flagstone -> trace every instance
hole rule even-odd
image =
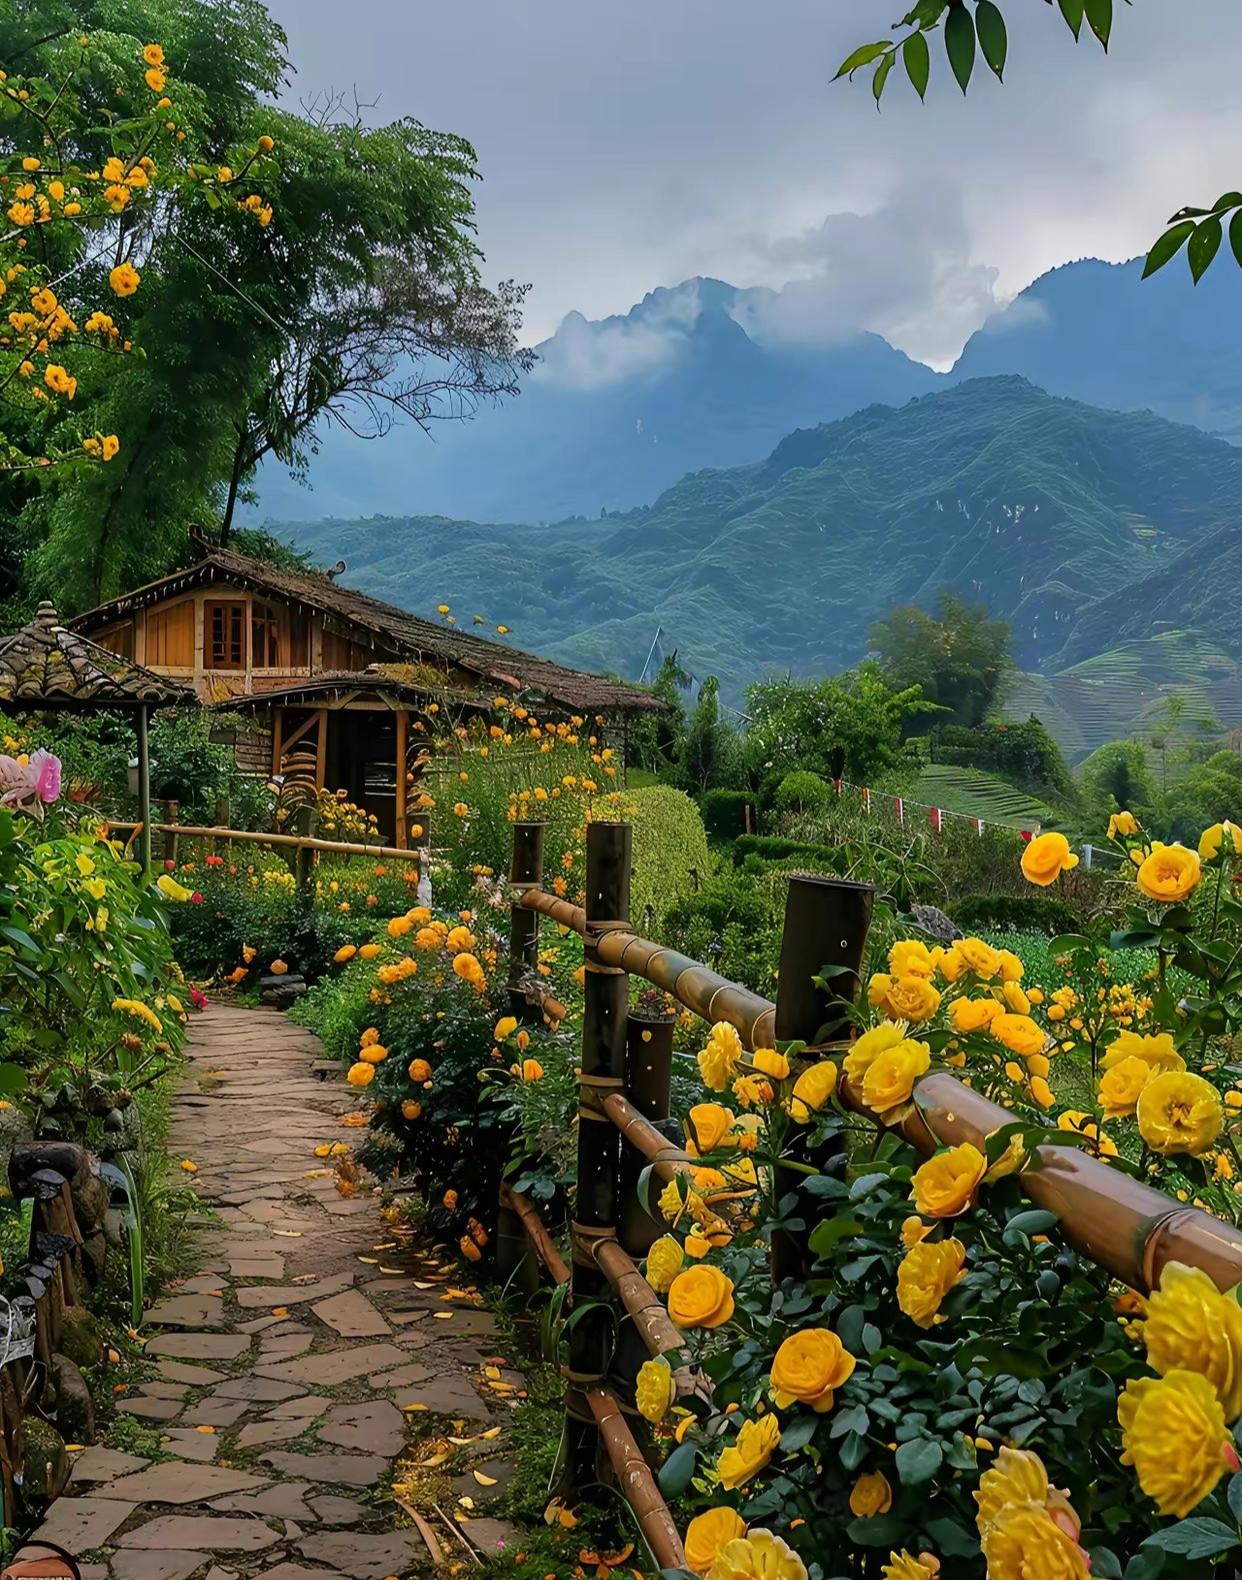
[[[177,1550],[118,1550],[112,1554],[110,1562],[113,1580],[184,1580],[208,1561],[208,1553]]]
[[[209,1397],[190,1407],[183,1419],[192,1426],[210,1425],[219,1429],[231,1426],[245,1414],[250,1407],[247,1401]]]
[[[349,1271],[307,1284],[274,1286],[270,1285],[241,1287],[235,1292],[239,1306],[247,1308],[287,1306],[320,1299],[348,1288],[353,1283],[353,1272]]]
[[[253,1375],[227,1379],[214,1389],[211,1398],[234,1399],[273,1403],[277,1403],[297,1396],[303,1391],[295,1384]]]
[[[358,1580],[382,1580],[386,1576],[405,1573],[419,1559],[426,1559],[426,1550],[417,1532],[401,1530],[387,1533],[364,1533],[353,1531],[318,1532],[298,1542],[298,1550],[308,1558],[324,1563]]]
[[[171,1382],[183,1383],[193,1387],[208,1386],[224,1380],[227,1374],[207,1367],[193,1366],[171,1359],[161,1359],[157,1367],[157,1371],[161,1377]]]
[[[117,1408],[118,1412],[149,1420],[162,1421],[173,1421],[179,1416],[183,1407],[183,1401],[137,1395],[131,1398],[124,1398],[118,1401]]]
[[[290,1482],[271,1485],[264,1490],[253,1494],[232,1494],[213,1502],[212,1507],[218,1511],[276,1517],[285,1520],[304,1520],[309,1524],[315,1522],[315,1514],[305,1500],[307,1494],[314,1490],[312,1484],[307,1482]]]
[[[195,1428],[174,1427],[161,1438],[161,1447],[178,1458],[202,1463],[213,1461],[220,1446],[220,1437],[214,1433],[202,1432]]]
[[[280,1541],[279,1533],[260,1520],[218,1515],[163,1515],[124,1533],[118,1540],[118,1545],[127,1548],[186,1551],[192,1549],[215,1553],[222,1551],[260,1551]]]
[[[328,1454],[304,1454],[276,1450],[260,1456],[261,1460],[284,1474],[313,1481],[359,1487],[369,1487],[377,1484],[388,1472],[388,1462],[385,1458],[350,1453]]]
[[[358,1338],[388,1335],[391,1331],[389,1325],[380,1313],[359,1290],[350,1289],[342,1293],[317,1303],[312,1308],[314,1314],[344,1337]]]
[[[150,1463],[147,1459],[100,1445],[95,1445],[87,1448],[74,1458],[69,1485],[76,1487],[84,1484],[106,1482],[135,1470],[143,1469]]]
[[[406,1440],[405,1420],[401,1412],[388,1400],[376,1400],[355,1404],[342,1404],[331,1409],[318,1425],[318,1435],[323,1442],[365,1453],[394,1458],[401,1452]]]
[[[318,1416],[330,1407],[331,1400],[320,1396],[305,1395],[280,1403],[266,1413],[264,1419],[310,1419]]]
[[[148,1342],[145,1352],[150,1355],[189,1360],[235,1360],[247,1352],[252,1344],[245,1334],[227,1333],[183,1332],[158,1335]]]
[[[111,1485],[110,1493],[144,1503],[187,1504],[205,1502],[227,1494],[253,1491],[268,1485],[271,1479],[222,1466],[170,1460],[122,1478]]]
[[[52,1503],[43,1522],[29,1539],[33,1542],[47,1541],[72,1553],[85,1552],[103,1545],[122,1524],[131,1517],[137,1507],[135,1503],[100,1496],[84,1497],[62,1496]]]
[[[339,1350],[307,1355],[296,1360],[272,1365],[264,1364],[255,1368],[257,1374],[283,1381],[301,1382],[309,1386],[333,1387],[373,1371],[404,1363],[408,1356],[393,1343],[378,1342],[359,1346],[349,1346]]]
[[[241,1427],[237,1435],[236,1442],[238,1448],[248,1449],[274,1445],[295,1440],[306,1432],[310,1423],[306,1418],[295,1418],[287,1420],[250,1422]]]
[[[319,1523],[326,1525],[346,1525],[360,1521],[365,1518],[367,1512],[362,1504],[353,1499],[337,1494],[327,1494],[309,1499]]]
[[[144,1321],[157,1326],[191,1328],[219,1328],[224,1326],[224,1304],[221,1297],[202,1294],[188,1294],[174,1297],[145,1313]]]

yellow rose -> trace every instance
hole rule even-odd
[[[1204,831],[1199,840],[1198,851],[1201,861],[1212,862],[1219,856],[1223,847],[1228,856],[1242,855],[1242,829],[1228,820],[1211,826]]]
[[[904,1549],[899,1553],[891,1552],[889,1562],[881,1569],[881,1580],[936,1580],[940,1573],[939,1559],[928,1553],[922,1553],[917,1558]]]
[[[360,1061],[370,1064],[379,1064],[388,1058],[388,1049],[380,1044],[370,1044],[360,1049],[358,1057]]]
[[[668,1313],[677,1326],[684,1328],[700,1327],[715,1328],[728,1321],[734,1313],[733,1282],[717,1267],[700,1265],[677,1274],[668,1291]]]
[[[1005,1011],[994,1017],[989,1028],[992,1036],[1010,1051],[1024,1057],[1042,1053],[1049,1039],[1041,1027],[1027,1015]]]
[[[897,1277],[898,1304],[903,1312],[920,1327],[929,1328],[945,1320],[939,1309],[945,1297],[964,1276],[965,1248],[956,1238],[940,1242],[922,1241],[909,1250],[899,1266]]]
[[[1015,980],[1003,980],[1003,995],[1005,1003],[1009,1011],[1018,1016],[1029,1016],[1031,1006],[1031,1002]]]
[[[796,1402],[807,1404],[817,1413],[825,1413],[832,1408],[835,1392],[852,1374],[856,1365],[855,1358],[843,1346],[838,1336],[829,1329],[817,1327],[803,1330],[786,1338],[779,1347],[773,1360],[770,1373],[772,1395],[778,1407],[783,1409]]]
[[[1000,974],[1003,983],[1010,984],[1020,982],[1025,970],[1022,960],[1013,951],[999,950],[1000,964]]]
[[[640,1368],[636,1381],[636,1403],[639,1414],[653,1424],[658,1424],[664,1417],[676,1398],[677,1390],[672,1369],[667,1361],[661,1357],[647,1360]]]
[[[1033,1099],[1040,1107],[1047,1109],[1051,1108],[1056,1100],[1048,1081],[1045,1076],[1032,1074],[1032,1078],[1030,1082],[1030,1092]]]
[[[907,1028],[904,1024],[891,1022],[876,1026],[859,1036],[850,1048],[844,1062],[844,1070],[847,1077],[856,1084],[863,1080],[870,1066],[879,1055],[895,1047],[905,1039]]]
[[[1242,1416],[1242,1310],[1233,1292],[1222,1294],[1205,1271],[1174,1262],[1164,1267],[1158,1290],[1149,1297],[1141,1330],[1149,1365],[1163,1377],[1178,1369],[1200,1373],[1214,1386],[1228,1422]]]
[[[408,934],[412,929],[412,925],[407,916],[398,916],[390,919],[387,924],[387,932],[390,937],[396,939]]]
[[[857,1518],[869,1518],[888,1512],[892,1505],[892,1487],[882,1472],[876,1471],[860,1475],[851,1490],[849,1501],[850,1510]]]
[[[1001,972],[1001,953],[976,937],[957,940],[953,947],[963,961],[966,969],[983,980],[990,980]]]
[[[942,1218],[956,1215],[966,1210],[988,1170],[986,1156],[971,1144],[965,1143],[936,1154],[919,1167],[913,1176],[912,1197],[919,1213],[925,1217]]]
[[[1139,1097],[1146,1084],[1156,1075],[1155,1069],[1141,1058],[1128,1057],[1103,1070],[1098,1089],[1098,1098],[1106,1118],[1112,1119],[1131,1116],[1135,1111]]]
[[[1175,1368],[1162,1377],[1130,1380],[1118,1402],[1118,1417],[1122,1430],[1122,1464],[1134,1466],[1142,1491],[1155,1500],[1161,1515],[1184,1518],[1213,1491],[1225,1469],[1237,1469],[1238,1459],[1220,1400],[1211,1383],[1199,1373]]]
[[[1111,1138],[1104,1135],[1093,1116],[1083,1111],[1065,1110],[1057,1117],[1057,1128],[1063,1131],[1080,1135],[1087,1139],[1091,1146],[1091,1150],[1104,1157],[1117,1156],[1119,1151]]]
[[[781,1429],[778,1417],[773,1412],[753,1420],[748,1420],[741,1426],[734,1444],[724,1449],[718,1459],[716,1469],[721,1486],[728,1490],[736,1490],[768,1464],[779,1443]]]
[[[1136,1111],[1140,1135],[1150,1149],[1164,1156],[1188,1154],[1198,1156],[1209,1150],[1221,1131],[1224,1117],[1222,1101],[1215,1089],[1203,1078],[1188,1072],[1169,1071],[1157,1075],[1147,1083],[1138,1099]]]
[[[772,1049],[758,1049],[751,1055],[751,1061],[755,1068],[775,1080],[784,1080],[790,1075],[790,1063],[786,1056]]]
[[[698,1053],[697,1060],[702,1078],[709,1089],[718,1092],[725,1090],[735,1074],[743,1056],[743,1048],[736,1029],[730,1023],[718,1022],[712,1028],[707,1045]]]
[[[1180,845],[1165,845],[1153,841],[1151,853],[1139,866],[1136,879],[1139,889],[1154,902],[1177,903],[1186,899],[1200,882],[1202,875],[1199,854]]]
[[[357,952],[356,946],[349,944],[341,946],[335,953],[333,957],[335,963],[342,964],[348,962]]]
[[[981,1476],[978,1489],[974,1495],[977,1506],[977,1523],[980,1529],[993,1522],[1004,1508],[1029,1503],[1046,1506],[1049,1500],[1050,1487],[1046,1469],[1037,1454],[1004,1446],[999,1451],[995,1460]]]
[[[717,1149],[726,1138],[734,1123],[734,1113],[718,1104],[704,1103],[691,1108],[689,1112],[689,1138],[695,1145],[700,1153],[709,1153]]]
[[[876,973],[869,979],[868,988],[868,997],[870,1005],[874,1008],[880,1008],[894,980],[890,975],[883,973]]]
[[[807,1580],[807,1571],[802,1561],[786,1543],[768,1530],[758,1529],[743,1537],[730,1541],[720,1552],[708,1574],[708,1580]]]
[[[992,998],[971,999],[963,997],[953,1001],[949,1008],[949,1017],[955,1031],[963,1036],[986,1028],[1003,1012],[1000,1004]]]
[[[788,1112],[795,1122],[804,1124],[809,1122],[813,1113],[821,1110],[831,1097],[836,1089],[838,1077],[837,1066],[832,1060],[824,1060],[805,1068],[794,1083]]]
[[[348,1083],[356,1087],[365,1087],[373,1081],[375,1073],[373,1065],[359,1060],[351,1066],[346,1077]]]
[[[504,1041],[517,1030],[518,1023],[516,1017],[506,1016],[500,1019],[495,1026],[493,1035],[497,1041]]]
[[[735,1510],[725,1507],[717,1507],[694,1517],[689,1523],[685,1534],[684,1549],[688,1567],[700,1576],[706,1576],[719,1554],[728,1543],[745,1535],[747,1526]]]
[[[918,940],[904,940],[893,945],[889,953],[889,968],[893,977],[898,979],[910,976],[932,977],[936,970],[936,961],[926,945]]]
[[[903,1020],[913,1023],[921,1023],[931,1018],[939,1007],[942,995],[924,978],[915,976],[894,980],[886,993],[881,1007],[885,1015],[892,1020]]]
[[[901,1229],[901,1238],[904,1249],[908,1250],[926,1238],[932,1233],[935,1226],[924,1224],[917,1215],[910,1215],[903,1222]]]
[[[1129,1030],[1122,1030],[1110,1044],[1103,1058],[1101,1068],[1107,1072],[1129,1058],[1138,1058],[1147,1063],[1155,1073],[1173,1070],[1181,1071],[1186,1069],[1185,1060],[1177,1052],[1171,1034],[1165,1033],[1143,1035]]]
[[[1107,832],[1107,836],[1110,840],[1120,836],[1133,836],[1139,832],[1139,824],[1133,813],[1127,810],[1121,810],[1110,816]]]
[[[928,1070],[931,1058],[928,1043],[905,1040],[873,1061],[864,1078],[862,1093],[864,1103],[873,1112],[881,1115],[908,1101],[918,1078]]]
[[[664,1294],[686,1264],[686,1255],[671,1234],[662,1234],[646,1255],[646,1279],[657,1294]]]
[[[1089,1580],[1091,1571],[1086,1552],[1046,1508],[1032,1503],[1004,1506],[993,1522],[981,1529],[980,1538],[989,1580]]]
[[[1049,832],[1038,836],[1026,844],[1021,859],[1021,871],[1028,881],[1039,886],[1049,886],[1064,872],[1076,866],[1079,858],[1071,852],[1068,841],[1064,835],[1056,832]]]
[[[382,952],[382,946],[374,943],[362,945],[358,952],[361,959],[368,960],[373,959]]]
[[[935,946],[930,953],[936,969],[947,983],[954,984],[967,968],[955,944],[947,950],[940,946]]]

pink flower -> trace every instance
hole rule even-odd
[[[204,1010],[208,1005],[209,1001],[205,995],[196,987],[191,987],[190,992],[191,1000],[197,1010]]]
[[[215,854],[210,854],[205,857],[205,865],[212,867],[219,867],[224,865],[224,859]]]
[[[167,857],[164,862],[165,870],[170,873],[176,870],[176,861]]]
[[[41,819],[44,806],[58,800],[61,788],[61,761],[52,753],[40,747],[24,761],[0,754],[0,805],[21,809]]]
[[[202,893],[198,891],[195,891],[190,895],[191,903],[198,905],[204,904],[204,897]]]

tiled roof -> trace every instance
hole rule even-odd
[[[52,603],[41,603],[35,620],[11,636],[0,638],[0,703],[24,706],[34,709],[97,704],[108,706],[145,703],[153,706],[196,703],[193,691],[102,647],[62,625]]]
[[[201,561],[92,610],[74,620],[75,627],[90,631],[126,616],[136,608],[213,580],[230,582],[286,598],[368,632],[397,657],[416,657],[419,661],[453,665],[474,674],[490,686],[540,695],[582,712],[660,710],[664,705],[648,691],[596,674],[571,669],[478,636],[414,616],[407,611],[340,584],[322,572],[281,569],[230,550],[212,547]]]

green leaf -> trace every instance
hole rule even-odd
[[[944,1452],[941,1444],[935,1440],[923,1437],[914,1439],[899,1446],[895,1454],[895,1465],[903,1485],[914,1486],[924,1484],[933,1478],[943,1462]]]
[[[1220,1521],[1209,1518],[1188,1518],[1171,1527],[1157,1532],[1141,1544],[1146,1548],[1152,1548],[1190,1558],[1214,1558],[1240,1545],[1238,1532]]]
[[[1060,9],[1067,24],[1070,28],[1076,40],[1079,38],[1084,15],[1084,0],[1059,0]]]
[[[998,78],[1002,80],[1007,52],[1007,32],[1002,14],[992,0],[977,0],[975,21],[980,49],[988,66]]]
[[[0,1063],[0,1093],[9,1094],[19,1092],[27,1086],[27,1072],[18,1066],[10,1063]]]
[[[1142,277],[1146,278],[1167,264],[1188,240],[1196,228],[1194,221],[1184,221],[1170,228],[1157,240],[1148,253]],[[1126,947],[1125,943],[1118,943],[1117,938],[1128,939],[1129,933],[1123,932],[1112,936],[1110,943],[1111,948]],[[1144,934],[1147,929],[1133,929],[1133,933]]]
[[[784,1430],[780,1439],[780,1447],[783,1452],[789,1453],[800,1449],[812,1440],[820,1420],[813,1412],[795,1418]]]
[[[1241,1524],[1242,1522],[1242,1471],[1232,1476],[1227,1489],[1227,1500],[1230,1511]]]
[[[1059,1220],[1057,1214],[1045,1210],[1031,1209],[1016,1214],[1007,1220],[1006,1229],[1015,1229],[1026,1235],[1042,1234],[1047,1232],[1056,1225]]]
[[[1221,219],[1211,216],[1199,224],[1189,242],[1187,252],[1192,276],[1196,285],[1213,261],[1220,246],[1223,232]]]
[[[1230,191],[1222,195],[1213,206],[1213,211],[1219,213],[1232,209],[1242,207],[1242,192]]]
[[[896,61],[896,52],[891,50],[880,62],[877,66],[872,81],[872,90],[873,96],[878,106],[880,102],[888,77]]]
[[[838,80],[845,75],[850,75],[894,47],[892,40],[886,39],[861,46],[848,56],[838,69],[833,80]]]
[[[695,1469],[697,1458],[697,1446],[688,1442],[678,1446],[665,1462],[659,1473],[659,1488],[670,1498],[680,1497],[689,1485]]]
[[[1110,1549],[1102,1547],[1090,1548],[1091,1566],[1091,1574],[1094,1580],[1121,1580],[1122,1570],[1119,1559]]]
[[[1084,9],[1089,26],[1105,50],[1107,50],[1112,25],[1113,5],[1112,0],[1084,0]]]
[[[819,1256],[825,1256],[834,1249],[841,1240],[862,1233],[863,1226],[859,1221],[842,1215],[837,1215],[820,1221],[810,1235],[809,1246],[812,1252]]]
[[[950,9],[945,22],[945,45],[951,67],[962,91],[966,92],[973,71],[976,49],[976,36],[973,18],[963,4],[956,4]]]
[[[860,1546],[873,1547],[891,1547],[899,1545],[901,1538],[908,1533],[909,1527],[906,1519],[893,1513],[874,1517],[853,1519],[846,1527],[846,1534],[850,1541]]]
[[[920,30],[906,38],[902,47],[903,64],[909,79],[922,101],[925,97],[930,73],[930,54],[925,34]]]
[[[933,1543],[938,1554],[948,1557],[976,1558],[979,1550],[978,1538],[974,1533],[948,1517],[927,1522],[926,1533]]]

